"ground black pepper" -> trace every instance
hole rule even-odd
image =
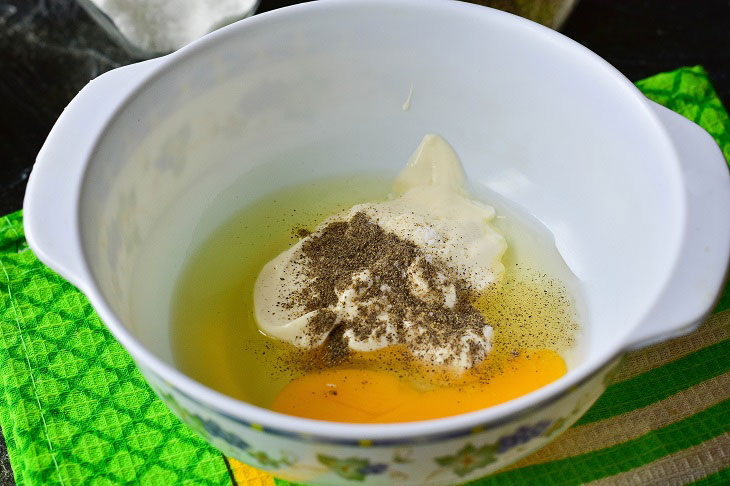
[[[323,357],[330,365],[346,360],[349,353],[349,334],[359,340],[384,339],[390,344],[408,344],[416,348],[433,347],[448,347],[454,351],[444,360],[446,365],[465,350],[476,364],[485,353],[475,342],[461,339],[467,335],[482,336],[487,323],[481,313],[472,305],[473,297],[468,281],[459,275],[444,262],[426,256],[422,250],[412,243],[384,230],[363,212],[358,212],[349,221],[333,221],[303,242],[300,257],[307,284],[302,288],[293,291],[288,302],[281,304],[290,308],[296,306],[306,312],[314,312],[306,328],[307,335],[314,340],[328,333],[327,340],[322,347]],[[350,301],[357,309],[356,318],[342,318],[330,309],[338,303],[339,295],[346,291],[355,291]],[[414,273],[427,283],[416,290],[413,283]],[[450,291],[454,297],[449,303],[446,296]],[[359,280],[355,277],[364,273],[366,277]]]

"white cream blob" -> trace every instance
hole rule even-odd
[[[482,292],[501,280],[504,270],[501,259],[507,247],[506,239],[489,224],[495,215],[495,209],[470,198],[466,192],[464,171],[458,157],[446,141],[436,135],[426,135],[423,140],[395,181],[391,198],[387,201],[359,204],[322,222],[314,232],[266,264],[259,275],[254,290],[255,316],[260,329],[268,335],[303,348],[317,347],[323,343],[330,330],[314,334],[306,327],[319,310],[305,312],[301,306],[291,300],[291,295],[308,283],[305,275],[306,259],[300,250],[306,239],[315,237],[331,222],[349,220],[360,211],[384,230],[418,246],[427,262],[437,258],[478,292]],[[461,336],[458,343],[436,346],[423,344],[424,339],[417,339],[427,330],[406,321],[396,322],[388,312],[387,303],[378,318],[392,331],[358,338],[352,331],[345,331],[349,347],[356,351],[372,351],[392,344],[396,325],[405,329],[408,341],[404,343],[415,356],[434,364],[448,363],[455,368],[466,369],[481,361],[491,349],[492,328],[486,324],[481,333],[469,332]],[[438,288],[431,288],[416,264],[407,269],[412,294],[423,300],[435,299],[452,309],[456,301],[456,289],[442,274],[436,278]],[[352,276],[352,286],[337,292],[338,301],[327,308],[340,319],[358,319],[358,309],[352,300],[375,283],[365,269]],[[387,288],[380,287],[383,302],[387,302]]]

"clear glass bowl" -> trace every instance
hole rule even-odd
[[[515,14],[539,23],[556,30],[559,30],[579,0],[484,0],[482,1],[470,1],[470,2],[495,8]]]
[[[136,44],[123,34],[111,18],[94,3],[90,0],[78,0],[79,4],[89,15],[95,21],[106,31],[113,41],[119,45],[133,57],[137,59],[147,59],[167,54],[173,50],[162,51],[150,50]],[[260,0],[256,0],[247,11],[231,16],[226,17],[217,23],[211,31],[250,16],[255,12]]]

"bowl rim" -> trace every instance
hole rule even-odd
[[[83,269],[88,281],[82,279],[74,284],[86,295],[108,329],[142,368],[162,379],[165,384],[189,399],[235,422],[278,435],[295,436],[302,440],[330,442],[353,441],[360,443],[364,440],[375,443],[403,443],[425,438],[451,438],[479,430],[486,430],[516,419],[558,400],[592,378],[626,351],[627,340],[634,328],[629,329],[615,348],[606,350],[596,358],[582,364],[557,380],[534,391],[504,403],[467,413],[442,418],[402,423],[372,424],[354,424],[301,418],[276,412],[230,397],[191,378],[158,356],[139,341],[115,314],[97,285],[95,277],[89,266],[81,231],[80,202],[89,163],[96,153],[100,141],[112,123],[135,97],[151,83],[181,62],[214,48],[216,44],[236,35],[240,29],[251,29],[295,15],[301,11],[366,8],[370,9],[397,8],[431,9],[435,11],[461,11],[472,16],[491,16],[498,21],[541,37],[569,55],[589,62],[623,91],[622,96],[631,97],[653,123],[659,145],[658,150],[664,152],[667,169],[681,180],[681,172],[677,152],[666,129],[639,90],[613,66],[592,51],[556,31],[515,15],[487,7],[455,1],[389,0],[321,0],[286,7],[256,15],[219,29],[166,56],[140,77],[135,87],[121,100],[95,134],[83,170],[83,180],[76,198],[76,219],[73,230],[80,245]],[[656,291],[636,321],[637,325],[651,315],[654,306],[667,287],[678,264],[681,245],[686,236],[683,230],[674,243],[673,259]],[[682,202],[681,227],[686,228],[686,199]]]

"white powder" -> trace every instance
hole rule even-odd
[[[90,0],[111,19],[122,34],[134,45],[146,51],[160,53],[171,52],[220,27],[251,14],[258,2],[257,0]]]

